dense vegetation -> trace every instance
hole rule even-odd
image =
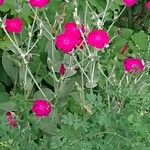
[[[143,0],[49,0],[0,0],[0,92],[0,149],[3,150],[150,150],[150,46],[150,2]]]

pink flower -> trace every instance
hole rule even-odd
[[[105,48],[107,44],[108,46],[109,42],[109,38],[108,33],[103,30],[92,30],[88,35],[86,39],[87,44],[91,46],[92,47],[96,48],[101,49]]]
[[[1,7],[4,3],[4,0],[0,0],[0,5]]]
[[[49,113],[50,114],[52,110],[51,104],[47,101],[43,100],[37,100],[39,99],[35,100],[32,107],[32,112],[36,115],[34,116],[41,117],[48,117]]]
[[[49,4],[50,0],[29,0],[28,2],[32,7],[39,8],[39,9],[45,7]]]
[[[143,71],[145,67],[144,68],[144,64],[143,60],[135,58],[126,58],[124,61],[123,65],[124,67],[125,72],[128,73],[139,73]]]
[[[61,64],[59,71],[59,73],[62,77],[65,73],[66,69],[64,64]]]
[[[13,18],[15,19],[6,19],[5,22],[5,29],[8,31],[6,32],[13,33],[21,33],[22,32],[23,24],[22,20],[18,18]]]
[[[123,4],[127,6],[127,7],[131,7],[135,5],[136,3],[137,5],[137,0],[122,0]]]
[[[80,28],[83,33],[85,32],[85,30],[83,24],[79,29],[76,23],[74,22],[70,22],[65,24],[64,25],[64,31],[69,33],[78,38],[81,37]]]
[[[11,112],[7,112],[6,115],[7,122],[10,127],[15,128],[17,127],[17,125],[16,121],[14,117],[14,114]]]
[[[150,1],[149,1],[146,3],[146,7],[149,12],[150,10]]]
[[[61,33],[63,34],[59,34],[56,38],[55,43],[56,48],[61,52],[64,53],[69,53],[73,52],[74,48],[75,49],[77,41],[76,37],[72,36],[72,34],[66,33]]]

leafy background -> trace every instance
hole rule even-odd
[[[64,62],[68,67],[70,63],[69,61],[71,56],[60,54],[55,48],[53,41],[47,31],[50,31],[54,37],[61,31],[64,23],[73,20],[72,13],[74,9],[73,1],[67,2],[60,0],[53,0],[45,10],[40,10],[38,14],[42,20],[46,28],[41,29],[39,20],[37,18],[35,30],[32,39],[31,44],[35,43],[37,39],[39,40],[36,46],[27,57],[31,71],[42,90],[54,106],[52,114],[47,118],[37,120],[31,112],[32,101],[37,98],[44,98],[34,83],[31,77],[27,75],[27,81],[24,85],[25,66],[15,48],[1,28],[0,33],[0,111],[1,115],[0,120],[0,146],[2,150],[7,150],[11,149],[16,150],[45,150],[49,149],[54,150],[128,150],[150,150],[150,109],[149,92],[150,88],[149,65],[150,52],[149,39],[149,21],[150,15],[144,7],[146,1],[139,1],[138,5],[131,9],[126,8],[117,21],[116,19],[109,33],[111,37],[115,37],[105,52],[97,54],[96,63],[101,65],[101,69],[96,70],[94,76],[97,86],[92,89],[82,85],[81,80],[82,73],[78,67],[76,70],[68,70],[67,75],[62,80],[58,72],[60,64]],[[33,22],[34,14],[28,5],[25,0],[19,0],[15,1],[7,0],[5,5],[0,8],[0,13],[1,19],[7,17],[11,18],[15,16],[22,18],[25,24],[24,31],[21,35],[16,37],[19,42],[19,46],[25,51],[27,47],[26,40],[28,37],[28,33]],[[142,58],[146,64],[145,72],[141,75],[124,75],[122,64],[123,59],[130,56]],[[104,11],[106,4],[106,0],[87,0],[94,12],[88,9],[87,14],[86,22],[90,28],[96,27],[96,18],[92,15],[99,14]],[[104,28],[107,30],[114,20],[114,16],[123,9],[121,0],[114,0],[106,16],[106,20]],[[18,128],[13,129],[7,125],[5,115],[7,111],[14,111],[16,115],[16,119],[18,123]],[[78,15],[84,23],[86,8],[85,1],[78,0]],[[128,49],[124,54],[120,53],[121,48],[128,44]],[[82,54],[77,51],[78,59],[82,61]],[[72,61],[72,65],[76,65],[76,62]],[[53,68],[56,76],[53,75],[52,68]],[[44,19],[46,13],[48,20]],[[53,25],[49,27],[48,21]],[[42,30],[42,36],[38,33]],[[53,57],[52,61],[48,59]],[[60,79],[59,84],[57,80]]]

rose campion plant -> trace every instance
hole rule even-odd
[[[45,7],[49,4],[50,0],[29,0],[28,2],[32,7],[39,8],[40,9]]]
[[[14,18],[12,19],[6,19],[5,22],[5,29],[8,31],[6,32],[13,33],[21,33],[23,29],[23,21],[19,18]]]
[[[3,6],[5,1],[4,0],[0,0],[0,6]]]
[[[43,100],[37,100],[39,99],[35,100],[32,106],[32,111],[35,115],[35,116],[40,118],[41,117],[48,117],[51,112],[52,112],[52,108],[51,104],[47,101]]]
[[[77,41],[76,37],[74,37],[69,33],[61,33],[63,34],[59,34],[56,38],[55,43],[56,48],[61,52],[64,53],[72,53],[74,50],[76,46],[77,42]]]
[[[103,30],[92,30],[87,36],[86,41],[89,46],[99,49],[103,49],[104,48],[109,44],[109,40],[110,40],[109,36],[107,32]]]
[[[80,25],[82,26],[78,28],[76,23],[74,22],[67,22],[69,23],[65,23],[64,26],[64,30],[67,34],[67,31],[70,35],[71,34],[77,38],[80,38],[81,36],[80,30],[81,30],[83,34],[85,31],[85,29],[83,25]]]
[[[124,61],[124,69],[126,73],[139,73],[143,72],[144,68],[145,68],[144,63],[144,61],[140,59],[134,58],[126,58]]]
[[[126,7],[131,7],[137,4],[137,0],[122,0],[124,5],[128,6]]]
[[[150,145],[149,140],[150,131],[149,130],[149,93],[150,85],[149,80],[150,70],[149,59],[150,53],[149,40],[149,1],[125,0],[96,0],[90,1],[72,0],[30,0],[22,1],[0,0],[0,11],[1,15],[0,20],[1,27],[0,36],[0,110],[0,149],[16,149],[20,150],[25,149],[33,150],[40,149],[60,150],[84,149],[89,150],[112,149],[119,150],[124,149],[128,150],[133,149],[149,149]],[[144,7],[148,11],[141,11]],[[139,28],[138,23],[141,25]]]
[[[17,127],[17,123],[14,117],[14,113],[12,112],[7,112],[6,115],[7,123],[10,127],[15,128]]]
[[[149,12],[150,12],[150,2],[149,0],[146,4],[146,7]]]

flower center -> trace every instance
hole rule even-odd
[[[69,44],[69,40],[67,39],[65,39],[64,42],[65,45],[68,45]]]
[[[96,41],[100,41],[101,39],[101,37],[100,36],[96,36],[95,39]]]
[[[41,111],[44,110],[44,106],[42,105],[40,106],[39,107],[39,108]]]
[[[16,27],[16,23],[14,22],[12,22],[11,25],[12,27]]]

